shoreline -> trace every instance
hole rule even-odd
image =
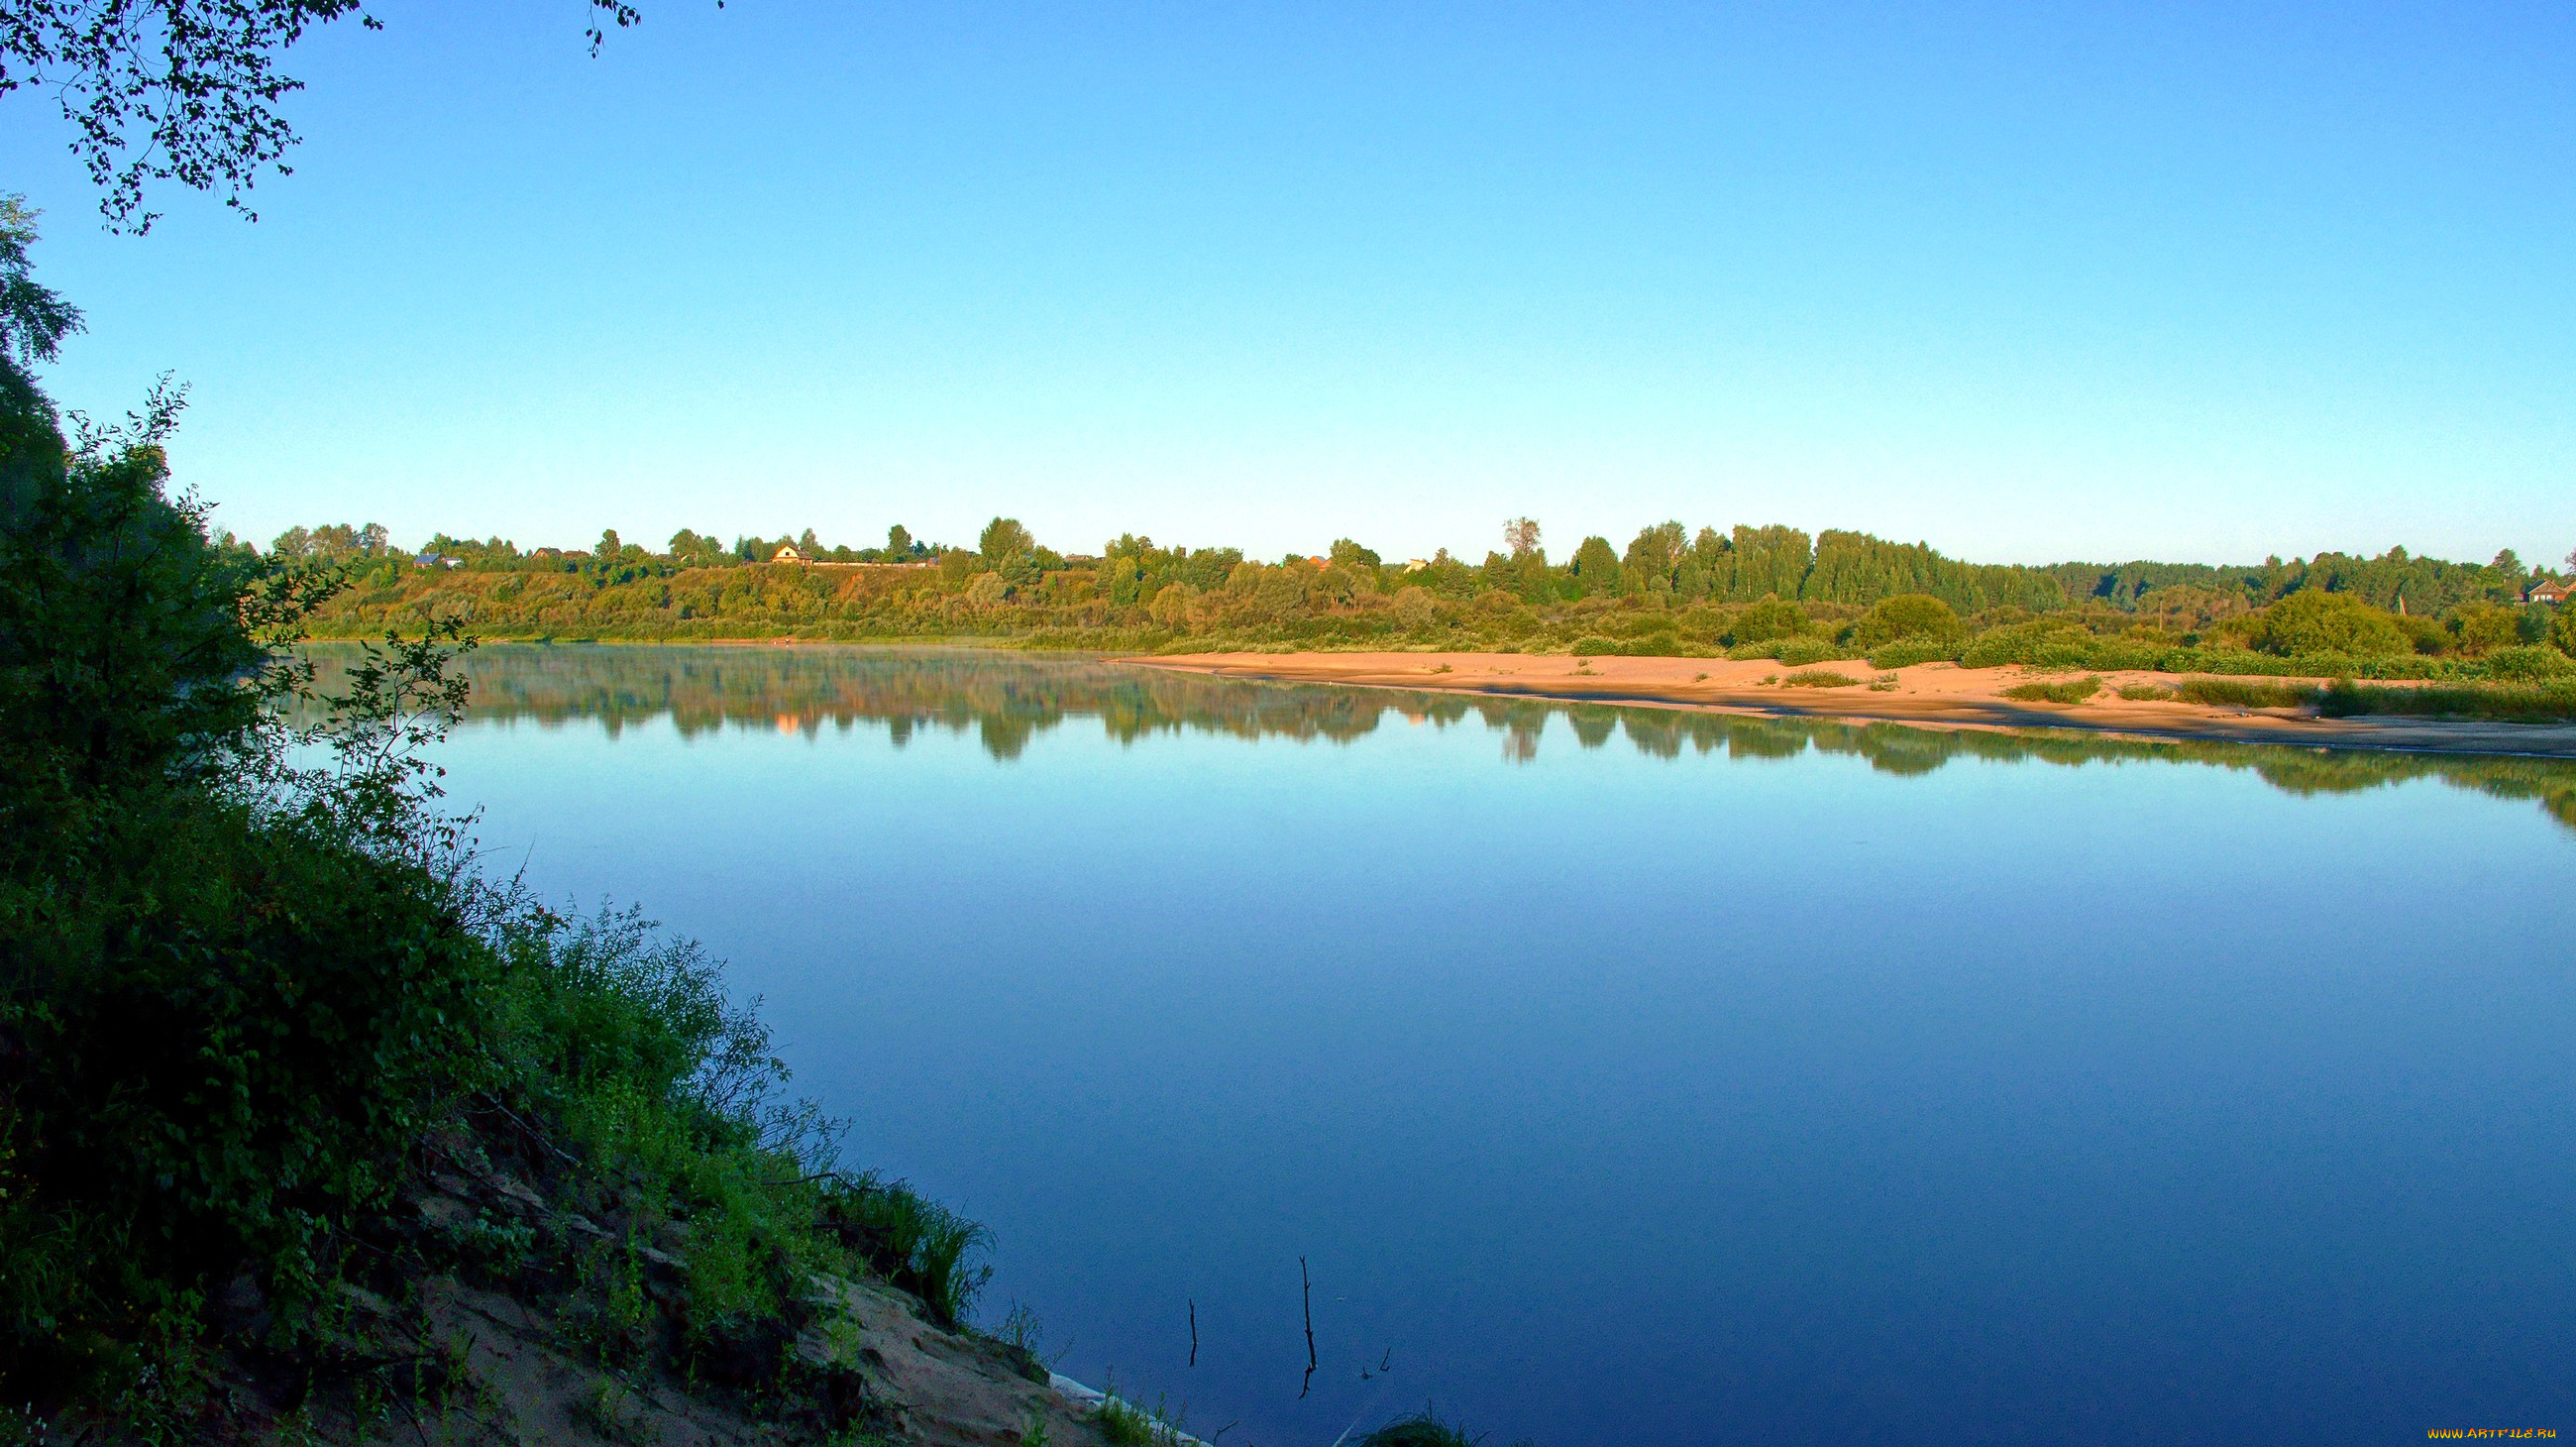
[[[2145,683],[2169,686],[2195,676],[2117,670],[2038,673],[2012,667],[1970,670],[1942,662],[1876,671],[1857,658],[1814,666],[1857,675],[1861,682],[1841,687],[1781,687],[1775,680],[1800,671],[1774,661],[1612,656],[1589,658],[1540,654],[1382,653],[1222,653],[1109,656],[1116,662],[1209,676],[1764,716],[1892,723],[1922,728],[1994,731],[2061,729],[2141,738],[2194,739],[2344,749],[2576,758],[2576,725],[2388,716],[2325,718],[2301,709],[2235,707],[2117,697],[2119,687]],[[2100,677],[2103,691],[2080,704],[2008,700],[2002,691],[2025,681]],[[2266,678],[2266,683],[2324,685],[2329,679]],[[1870,680],[1893,678],[1892,687],[1871,688]]]

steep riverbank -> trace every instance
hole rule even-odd
[[[1219,676],[1701,709],[1760,715],[1895,722],[1931,727],[1990,729],[2061,728],[2139,736],[2371,749],[2576,757],[2576,725],[2402,716],[2324,717],[2313,707],[2251,707],[2132,694],[2186,692],[2190,677],[2127,670],[2079,675],[2036,673],[2017,668],[1967,669],[1942,662],[1882,671],[1856,660],[1796,670],[1774,661],[1610,656],[1589,658],[1497,653],[1273,653],[1152,654],[1122,660],[1143,666]],[[2090,678],[2099,686],[2078,703],[2010,697],[2011,690]],[[2326,679],[2266,679],[2262,683],[2294,690],[2324,688]]]

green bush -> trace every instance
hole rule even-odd
[[[1833,670],[1811,668],[1791,673],[1780,680],[1780,686],[1787,687],[1831,688],[1857,686],[1861,680]]]
[[[1807,632],[1809,624],[1805,613],[1797,604],[1772,597],[1766,597],[1740,610],[1730,622],[1721,638],[1732,647],[1792,638]],[[1770,654],[1748,654],[1747,657],[1768,657]]]
[[[2576,662],[2554,648],[2543,645],[2516,645],[2492,649],[2483,660],[2484,671],[2489,678],[2511,682],[2536,682],[2576,674]]]
[[[2085,649],[2080,667],[2109,671],[2157,671],[2163,668],[2166,657],[2172,651],[2167,645],[2143,639],[2125,638],[2101,638],[2093,641]]]
[[[2347,655],[2366,657],[2413,652],[2413,640],[2391,615],[2348,594],[2312,588],[2297,590],[2261,613],[2249,639],[2257,649],[2280,656]]]
[[[1822,639],[1810,637],[1801,637],[1780,642],[1772,656],[1785,665],[1797,667],[1852,657],[1854,652]]]
[[[2079,626],[2057,621],[2042,620],[1992,629],[1970,641],[1958,656],[1963,668],[1988,668],[2010,665],[2064,667],[2084,666],[2092,636]]]
[[[1930,662],[1957,660],[1963,646],[1953,638],[1913,638],[1882,644],[1868,651],[1866,658],[1877,669],[1896,669]]]
[[[1873,605],[1853,628],[1852,642],[1863,651],[1904,640],[1946,639],[1964,632],[1964,625],[1950,605],[1931,595],[1917,593],[1890,597]]]

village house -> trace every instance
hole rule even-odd
[[[2526,593],[2525,601],[2529,603],[2554,605],[2566,602],[2572,593],[2576,593],[2576,585],[2554,580],[2546,580],[2534,586]]]
[[[771,560],[774,563],[800,563],[806,561],[803,555],[793,544],[780,546],[775,552]]]

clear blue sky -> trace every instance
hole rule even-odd
[[[382,34],[337,25],[295,51],[298,174],[262,183],[257,226],[179,191],[148,238],[107,236],[41,96],[0,103],[0,180],[49,212],[38,264],[92,319],[50,379],[67,405],[119,412],[164,368],[195,385],[178,467],[245,536],[334,519],[585,546],[604,524],[656,544],[680,526],[870,542],[891,522],[959,541],[1001,511],[1068,551],[1131,528],[1168,542],[1309,551],[1346,532],[1393,555],[1491,547],[1507,515],[1540,517],[1553,553],[1662,519],[1858,527],[1981,560],[2252,559],[2332,548],[2557,559],[2576,536],[2576,10],[2534,5],[1122,5],[646,0],[647,23],[586,58],[578,0],[386,0]]]

